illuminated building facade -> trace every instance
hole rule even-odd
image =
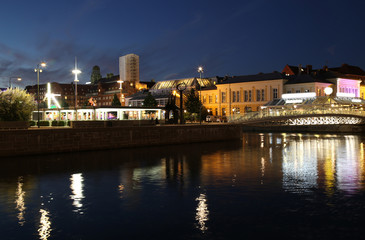
[[[50,85],[51,89],[49,90],[54,94],[60,95],[55,99],[60,103],[61,107],[69,106],[71,107],[75,106],[75,87],[73,83],[69,84],[63,83],[51,82]],[[87,103],[88,98],[87,94],[88,94],[92,91],[91,85],[82,84],[78,84],[77,89],[77,105],[82,106],[86,101]],[[40,92],[39,90],[40,98],[43,101],[46,97],[48,91],[47,84],[42,84],[39,86]],[[37,95],[37,85],[33,85],[31,86],[26,86],[25,90],[29,93],[35,96]]]
[[[204,89],[202,92],[202,101],[204,105],[213,115],[224,116],[230,116],[242,114],[253,111],[258,111],[260,107],[269,101],[278,98],[280,98],[284,90],[284,84],[285,80],[282,74],[277,72],[272,73],[252,75],[242,76],[226,77],[219,80],[216,85],[216,89]]]
[[[216,85],[216,89],[202,89],[202,103],[212,115],[232,117],[254,111],[259,111],[266,103],[281,100],[282,94],[307,93],[311,93],[317,96],[326,96],[325,91],[326,87],[330,87],[334,90],[331,96],[343,97],[364,98],[365,92],[365,88],[364,84],[365,78],[365,72],[359,67],[343,64],[341,67],[333,68],[324,67],[320,69],[313,70],[311,65],[305,66],[307,67],[286,65],[281,73],[277,72],[252,75],[226,77],[219,79]]]
[[[119,70],[120,80],[127,82],[130,84],[138,84],[140,80],[139,77],[139,56],[135,54],[126,54],[128,55],[121,56],[119,59]]]
[[[183,78],[185,79],[180,79],[160,81],[155,83],[149,90],[151,94],[156,100],[158,103],[158,107],[163,107],[168,103],[168,99],[171,95],[178,96],[177,86],[180,84],[185,84],[186,88],[184,94],[190,91],[192,88],[199,92],[201,88],[201,90],[207,89],[214,88],[217,81],[216,78]],[[148,93],[147,91],[143,92],[139,92],[126,98],[126,106],[141,106],[144,100]],[[176,104],[179,104],[179,98],[177,98]]]

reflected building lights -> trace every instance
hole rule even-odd
[[[77,173],[79,174],[72,174],[71,179],[70,177],[71,183],[70,187],[72,191],[72,195],[70,195],[70,199],[74,200],[73,201],[73,204],[76,209],[75,208],[74,212],[78,212],[81,214],[83,214],[82,210],[81,212],[82,204],[82,199],[84,199],[83,190],[83,183],[84,179],[81,173]]]
[[[17,184],[16,197],[15,204],[16,202],[16,209],[19,211],[17,216],[18,218],[18,222],[20,226],[23,226],[25,222],[25,217],[24,219],[25,212],[26,206],[25,208],[25,203],[24,199],[25,195],[25,191],[23,191],[23,178],[19,176]]]
[[[261,159],[261,177],[263,178],[265,174],[265,160],[263,156]],[[261,184],[263,184],[263,179],[261,179]]]
[[[346,136],[342,138],[335,136],[326,135],[322,139],[317,136],[309,137],[300,136],[298,141],[289,142],[286,148],[282,150],[283,161],[282,165],[283,173],[283,188],[288,191],[300,193],[311,191],[311,189],[316,188],[319,183],[323,183],[325,191],[328,195],[332,195],[337,188],[349,194],[353,194],[357,190],[363,185],[362,180],[364,177],[364,145],[359,142],[359,138],[355,136]]]
[[[359,171],[360,171],[359,173],[360,179],[358,180],[363,181],[364,181],[364,176],[363,174],[365,170],[365,165],[364,167],[365,162],[365,158],[364,153],[365,155],[364,148],[364,143],[361,143],[360,146],[360,154]]]
[[[196,197],[196,201],[198,201],[198,205],[196,209],[196,216],[195,218],[198,222],[197,228],[201,230],[204,233],[208,228],[206,225],[206,224],[209,219],[209,212],[207,203],[207,199],[205,194],[200,194],[200,195],[197,199]]]
[[[41,209],[40,210],[41,215],[40,219],[40,223],[38,231],[39,237],[42,240],[46,240],[50,237],[51,229],[51,224],[49,216],[49,212],[47,210]]]

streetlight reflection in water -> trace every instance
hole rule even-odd
[[[209,219],[209,212],[208,207],[206,194],[204,194],[202,193],[197,199],[196,197],[196,201],[198,201],[198,205],[196,209],[196,216],[195,218],[198,222],[197,228],[199,229],[204,233],[208,228],[206,225],[206,224]]]
[[[25,208],[25,203],[24,199],[25,195],[25,191],[23,189],[23,178],[19,176],[17,184],[16,197],[15,204],[16,202],[16,209],[19,211],[17,216],[19,222],[18,222],[20,226],[23,226],[25,222],[25,217],[24,219],[25,212],[26,206]]]
[[[70,197],[73,201],[73,204],[76,209],[75,208],[74,212],[80,212],[78,213],[82,214],[84,213],[81,211],[82,205],[83,207],[82,200],[83,198],[84,200],[83,189],[84,184],[83,183],[84,179],[81,173],[76,173],[78,174],[72,174],[71,179],[70,177],[71,182],[71,186],[70,187],[72,191],[72,195],[70,195]]]
[[[39,238],[42,240],[46,240],[50,237],[51,229],[51,224],[49,216],[49,212],[47,210],[41,209],[40,208],[40,213],[41,213],[39,229],[38,228]]]

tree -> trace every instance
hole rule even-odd
[[[188,113],[188,119],[193,120],[197,120],[198,116],[199,118],[199,113],[201,112],[202,104],[199,98],[199,96],[197,92],[192,88],[188,93],[186,96],[185,106],[186,110]]]
[[[192,88],[190,92],[187,94],[186,98],[185,105],[187,112],[191,113],[199,113],[202,105],[200,101],[198,93]]]
[[[149,91],[143,102],[143,106],[146,107],[157,107],[158,104],[156,100]]]
[[[110,79],[111,78],[115,75],[112,73],[107,73],[107,74],[106,78]]]
[[[119,99],[115,93],[111,104],[112,106],[116,106],[120,107],[121,105],[121,103]]]
[[[92,84],[96,84],[102,77],[100,73],[100,67],[96,65],[96,66],[93,67],[91,77],[91,82]]]
[[[0,121],[29,121],[33,110],[35,109],[35,104],[34,97],[26,92],[25,90],[21,90],[17,88],[12,88],[0,93]]]

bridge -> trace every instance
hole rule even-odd
[[[246,125],[265,126],[308,126],[359,125],[365,125],[365,110],[364,112],[365,102],[363,99],[355,98],[327,97],[314,97],[302,99],[277,99],[270,102],[262,107],[261,111],[257,112],[246,113],[245,115],[232,115],[229,122]]]
[[[353,111],[349,110],[345,111],[333,110],[314,110],[310,111],[290,110],[276,110],[269,112],[261,112],[249,113],[243,116],[232,118],[230,120],[231,123],[234,123],[248,125],[283,126],[286,125],[291,126],[316,125],[358,125],[365,124],[365,111]]]

